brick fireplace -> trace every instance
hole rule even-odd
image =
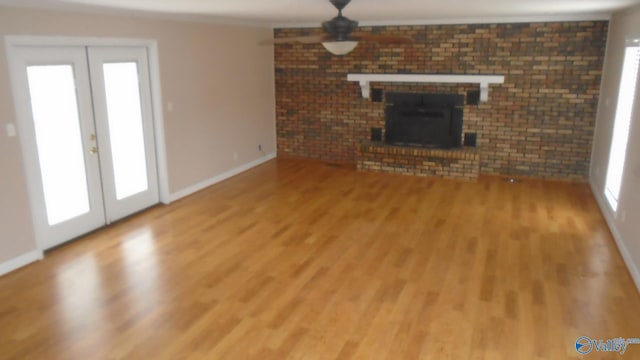
[[[364,141],[358,148],[356,159],[358,170],[365,171],[382,172],[421,176],[433,176],[457,179],[476,180],[479,174],[479,155],[476,148],[462,148],[462,129],[464,96],[456,94],[387,93],[386,99],[384,143],[382,137],[373,139],[377,129],[372,129],[372,141]]]
[[[492,86],[488,102],[464,106],[463,132],[477,132],[477,148],[473,150],[472,161],[478,161],[478,173],[519,175],[584,181],[588,172],[602,66],[608,26],[605,21],[512,24],[411,26],[364,27],[358,31],[409,36],[414,40],[413,44],[392,46],[363,42],[351,53],[343,57],[332,56],[320,45],[275,45],[277,134],[279,155],[303,157],[352,163],[361,166],[382,167],[386,164],[360,164],[358,157],[369,144],[372,127],[385,128],[385,103],[362,98],[359,84],[347,81],[348,73],[390,74],[492,74],[505,76],[504,84]],[[476,84],[375,83],[371,86],[384,92],[453,93],[464,95],[471,90],[479,90]],[[318,29],[275,29],[275,37],[316,34]],[[405,150],[373,149],[373,154],[387,151],[397,155]],[[439,166],[426,149],[426,164]],[[456,158],[444,158],[439,164],[455,163]],[[436,170],[428,170],[420,170],[425,174]]]

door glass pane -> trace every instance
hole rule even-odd
[[[124,63],[109,63],[103,64],[110,141],[112,154],[116,194],[116,198],[120,200],[144,191],[148,189],[148,183],[141,108],[137,63],[132,62]]]
[[[49,225],[54,225],[87,213],[90,209],[89,198],[78,109],[73,70],[72,65],[52,65],[48,66],[28,66],[27,71],[33,118],[35,128],[38,156],[40,164],[47,216]]]

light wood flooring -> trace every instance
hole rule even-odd
[[[529,180],[512,185],[496,177],[483,177],[477,183],[395,175],[359,173],[352,169],[313,161],[288,159],[273,161],[168,206],[159,206],[53,251],[43,260],[0,278],[0,359],[8,359],[392,359],[578,359],[574,342],[582,334],[597,339],[640,336],[640,298],[586,184]],[[640,345],[630,345],[623,359],[640,359]],[[619,358],[594,352],[584,359]]]

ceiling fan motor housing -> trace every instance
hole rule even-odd
[[[331,20],[323,22],[322,26],[325,31],[332,36],[338,41],[348,40],[348,35],[354,31],[358,26],[358,22],[349,19],[341,15],[339,15]]]
[[[338,10],[339,14],[331,20],[323,22],[322,26],[324,30],[338,41],[343,41],[348,40],[348,35],[354,31],[358,26],[358,22],[351,20],[346,17],[342,16],[342,9],[348,5],[351,0],[329,0]]]

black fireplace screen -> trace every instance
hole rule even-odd
[[[385,141],[391,144],[409,146],[416,146],[440,148],[461,147],[464,96],[456,94],[427,94],[405,93],[388,93],[386,100],[386,110]]]

